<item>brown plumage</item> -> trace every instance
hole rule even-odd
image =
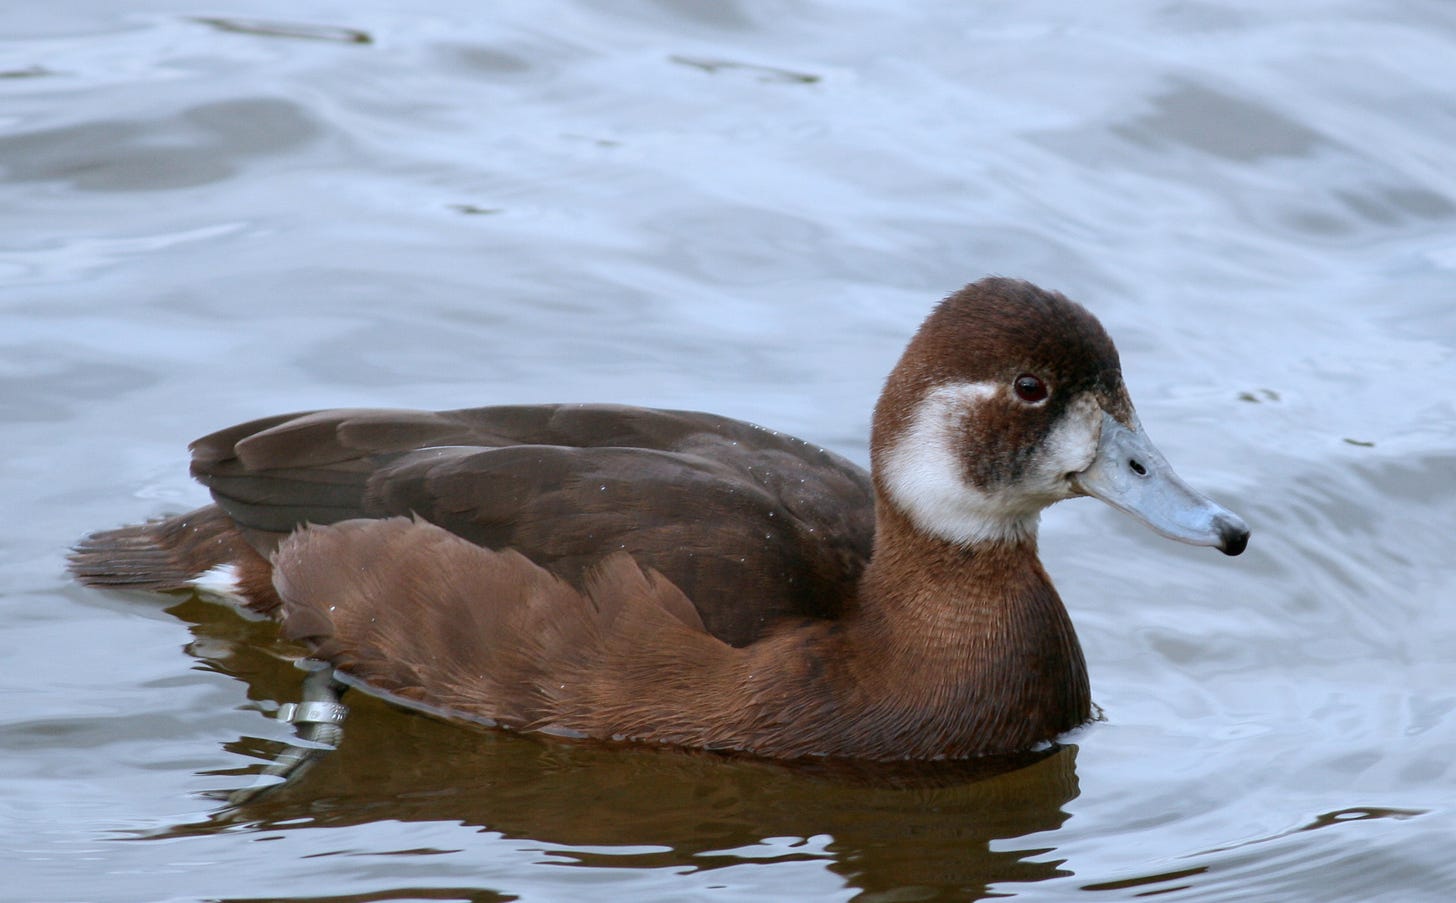
[[[789,615],[835,616],[852,596],[873,542],[872,492],[868,475],[844,459],[789,436],[716,415],[604,405],[539,405],[438,412],[383,410],[322,411],[260,419],[214,433],[192,443],[192,474],[212,491],[217,504],[162,521],[94,534],[73,555],[73,571],[86,583],[158,590],[189,588],[191,579],[219,564],[237,563],[251,607],[269,613],[278,605],[266,559],[291,532],[304,523],[329,524],[352,518],[417,515],[487,548],[515,548],[574,583],[609,550],[621,550],[666,575],[694,599],[712,633],[738,646],[753,641],[769,623]]]
[[[73,572],[90,585],[185,589],[208,569],[230,565],[239,595],[351,680],[407,704],[448,716],[571,735],[742,751],[783,758],[826,756],[884,760],[950,758],[1024,749],[1086,721],[1091,708],[1085,666],[1070,620],[1036,556],[1035,512],[1055,500],[1089,492],[1076,481],[1092,457],[1101,417],[1136,427],[1113,345],[1090,314],[1064,298],[1012,280],[983,280],[948,298],[926,322],[889,379],[876,412],[872,449],[875,479],[841,458],[793,438],[714,415],[591,405],[497,407],[453,412],[327,411],[267,418],[215,433],[193,443],[193,474],[212,491],[216,505],[160,522],[94,534],[73,554]],[[1194,529],[1176,523],[1169,535],[1238,553],[1248,532],[1237,519],[1209,503]],[[1051,389],[1049,398],[1017,398],[1016,380],[1031,373]],[[1122,499],[1108,500],[1171,531]]]

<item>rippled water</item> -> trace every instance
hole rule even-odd
[[[71,1],[10,9],[0,46],[0,488],[8,515],[0,529],[0,856],[13,900],[387,899],[910,900],[1023,894],[1034,899],[1447,899],[1456,883],[1456,688],[1456,230],[1456,8],[1444,2],[1203,2],[1025,3],[767,2],[247,3],[245,20],[182,3]],[[1047,758],[995,777],[955,768],[900,774],[825,773],[686,754],[598,748],[454,728],[355,696],[344,746],[294,783],[232,811],[207,794],[246,785],[291,735],[269,713],[298,694],[299,675],[269,627],[194,600],[84,591],[63,575],[64,549],[84,531],[183,509],[206,498],[186,477],[185,442],[217,427],[277,411],[360,404],[445,408],[508,401],[603,400],[720,410],[805,436],[863,461],[870,408],[884,374],[934,299],[987,271],[1026,277],[1088,303],[1117,338],[1144,423],[1185,476],[1249,518],[1255,540],[1239,560],[1167,543],[1090,501],[1060,506],[1045,518],[1043,553],[1078,626],[1105,717]]]

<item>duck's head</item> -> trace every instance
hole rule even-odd
[[[1088,494],[1128,513],[1169,538],[1237,555],[1245,548],[1250,531],[1239,517],[1191,488],[1177,476],[1143,430],[1123,382],[1117,349],[1093,315],[1063,296],[1014,279],[988,278],[970,285],[943,301],[922,325],[888,380],[875,412],[871,455],[878,494],[919,530],[959,545],[1022,540],[1034,536],[1040,510],[1062,499]]]

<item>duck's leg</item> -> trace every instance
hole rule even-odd
[[[349,710],[340,700],[346,687],[334,679],[332,666],[309,658],[298,663],[309,672],[303,682],[303,693],[301,702],[281,705],[276,718],[296,725],[299,741],[288,746],[257,777],[253,783],[228,794],[227,801],[230,806],[240,806],[300,776],[320,759],[337,748],[343,736],[342,724]]]

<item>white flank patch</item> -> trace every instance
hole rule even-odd
[[[247,599],[242,595],[237,566],[233,564],[220,564],[197,576],[190,583],[204,600],[212,602],[225,604],[235,609],[244,618],[250,620],[261,620],[267,617],[247,607]]]
[[[964,423],[977,417],[976,409],[1009,390],[997,382],[947,384],[930,391],[918,405],[909,427],[885,456],[881,474],[890,497],[922,531],[961,545],[1026,539],[1035,535],[1041,509],[1074,494],[1066,475],[1086,468],[1094,457],[1100,432],[1101,410],[1091,395],[1076,399],[1053,429],[1017,484],[984,492],[968,482],[965,473]]]
[[[220,597],[228,601],[237,601],[241,599],[241,588],[239,582],[237,565],[225,563],[213,567],[194,578],[189,582],[199,593]]]

